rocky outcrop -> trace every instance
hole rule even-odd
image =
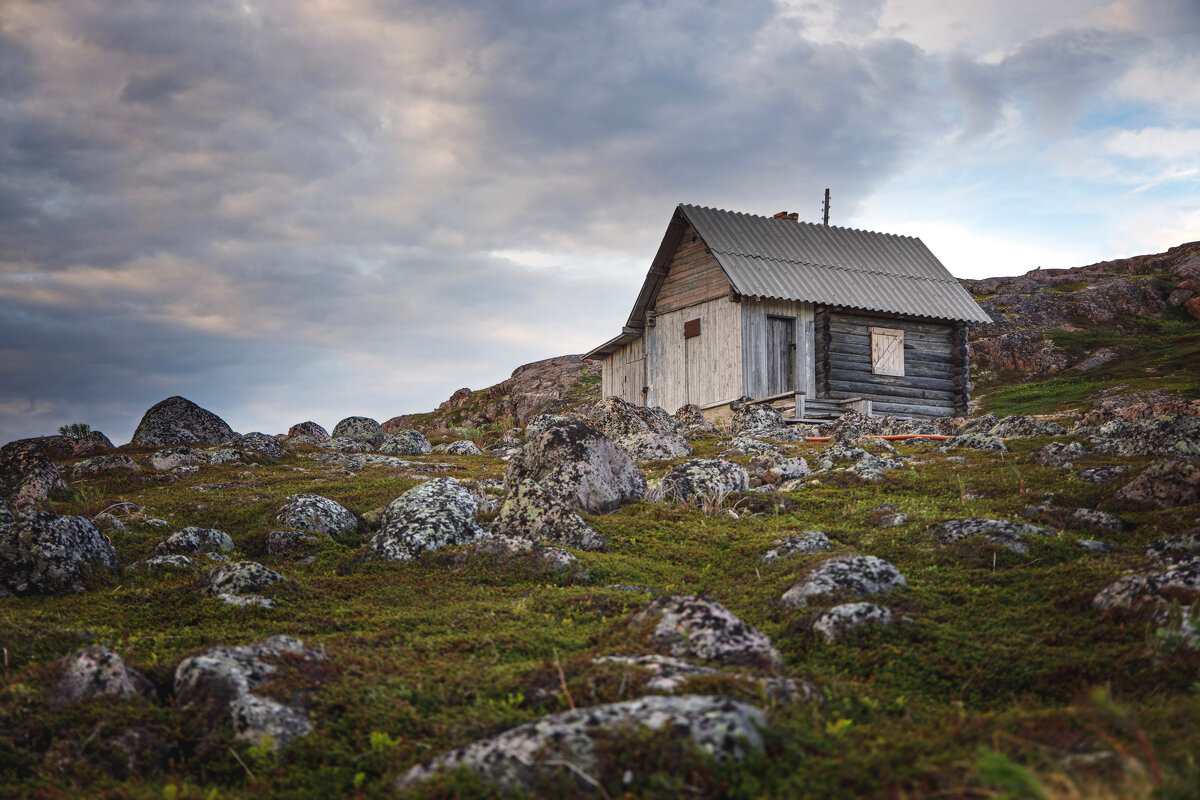
[[[4,445],[0,450],[0,461],[21,452],[40,452],[52,460],[61,461],[84,457],[114,449],[113,443],[100,431],[93,431],[85,436],[79,437],[56,435],[15,440]]]
[[[658,486],[661,497],[681,503],[700,503],[721,498],[731,493],[745,491],[749,488],[749,475],[741,465],[722,459],[692,459],[675,467],[663,477]]]
[[[778,665],[780,659],[777,651],[766,636],[743,621],[722,605],[708,598],[690,595],[659,598],[633,617],[631,624],[637,628],[650,626],[649,643],[667,649],[672,656],[734,666],[769,668]]]
[[[305,647],[301,641],[287,636],[275,636],[256,644],[242,647],[216,647],[186,659],[177,666],[174,677],[174,692],[177,705],[199,718],[202,728],[212,732],[229,725],[236,737],[256,745],[281,749],[295,738],[308,734],[314,727],[302,693],[294,694],[291,702],[286,703],[269,693],[273,680],[289,678],[326,660],[322,653]]]
[[[600,399],[600,364],[596,361],[585,361],[578,355],[567,355],[527,364],[517,368],[507,380],[479,391],[459,389],[434,412],[393,417],[383,424],[384,430],[389,433],[406,428],[415,428],[430,437],[438,439],[454,436],[455,430],[463,428],[483,428],[499,423],[507,427],[523,427],[540,413],[556,414]]]
[[[386,435],[378,449],[380,453],[396,456],[411,455],[423,455],[432,452],[433,447],[429,440],[419,431],[411,429],[405,429]]]
[[[418,485],[398,497],[389,504],[383,514],[380,529],[369,541],[365,548],[370,555],[389,561],[408,562],[426,552],[433,552],[444,547],[471,543],[486,537],[488,532],[475,520],[478,505],[475,495],[454,478],[438,478]]]
[[[11,456],[0,461],[0,497],[14,508],[36,504],[59,492],[68,492],[69,488],[50,458],[41,451],[18,451]]]
[[[358,533],[359,523],[354,514],[333,500],[314,494],[297,494],[289,496],[282,506],[275,514],[275,520],[286,527],[304,531],[311,531],[326,534],[336,540],[354,536]]]
[[[466,768],[502,790],[534,792],[542,780],[557,773],[578,782],[578,793],[591,792],[605,754],[614,750],[597,746],[602,737],[606,742],[640,728],[663,731],[672,738],[721,761],[741,760],[749,750],[762,748],[761,728],[767,723],[762,713],[750,705],[727,698],[686,695],[675,697],[656,696],[569,711],[542,718],[447,753],[408,771],[396,783],[397,790],[406,790],[433,776],[440,769]],[[578,774],[589,776],[586,782]]]
[[[12,595],[55,595],[83,592],[89,569],[104,572],[115,570],[117,566],[116,553],[110,541],[87,518],[79,516],[59,516],[45,512],[35,512],[0,527],[0,597]]]
[[[527,439],[520,453],[510,460],[505,479],[506,488],[510,489],[526,478],[539,483],[544,489],[571,508],[591,513],[607,513],[640,499],[646,492],[645,477],[634,461],[610,439],[584,422],[569,419]]]
[[[802,607],[825,596],[849,595],[862,598],[891,592],[907,583],[902,574],[890,563],[874,556],[845,556],[826,559],[805,579],[788,590],[781,598],[785,606]]]
[[[155,697],[153,685],[138,671],[126,665],[119,655],[109,647],[93,646],[77,650],[57,662],[58,676],[51,689],[51,696],[55,705],[75,705],[94,696],[114,695],[127,698],[147,699]]]
[[[377,421],[366,417],[357,416],[346,418],[338,422],[331,435],[332,439],[343,438],[370,445],[374,448],[378,448],[385,440],[386,435]]]
[[[1135,507],[1161,509],[1190,505],[1200,501],[1200,465],[1177,459],[1163,459],[1154,462],[1116,494],[1117,499]]]
[[[585,550],[604,549],[605,543],[580,516],[531,479],[524,479],[512,486],[491,529],[493,534],[527,539],[534,542],[554,544]]]
[[[131,444],[149,447],[166,447],[178,444],[216,445],[234,438],[235,433],[224,420],[183,397],[173,396],[158,403],[145,412],[131,440]]]

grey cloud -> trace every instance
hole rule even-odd
[[[187,87],[187,83],[178,75],[172,72],[162,72],[155,74],[131,77],[121,92],[121,99],[126,102],[156,105],[168,101]]]

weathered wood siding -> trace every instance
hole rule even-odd
[[[741,303],[742,334],[741,351],[743,366],[741,394],[756,398],[769,396],[768,385],[769,352],[768,343],[768,316],[794,317],[796,324],[796,341],[795,363],[796,389],[804,390],[809,396],[815,396],[814,353],[813,341],[814,309],[811,303],[775,300],[756,300],[745,297]]]
[[[645,393],[641,390],[646,384],[644,338],[638,338],[610,355],[604,357],[602,361],[601,388],[603,397],[615,396],[637,405],[645,404]]]
[[[740,305],[724,296],[683,309],[655,315],[654,324],[646,329],[646,372],[650,389],[644,404],[661,407],[672,413],[685,404],[692,403],[700,405],[735,399],[741,394],[742,370],[739,355],[742,351]],[[700,335],[684,339],[684,323],[700,319]]]
[[[660,314],[667,313],[702,302],[727,296],[731,288],[728,280],[715,259],[709,252],[692,227],[688,224],[681,237],[680,242],[667,268],[667,274],[655,300],[655,310]]]
[[[861,397],[872,400],[874,413],[909,416],[952,416],[957,412],[962,392],[960,355],[956,353],[953,323],[940,323],[852,313],[837,309],[819,309],[816,314],[817,382],[820,396],[835,399]],[[904,330],[904,376],[893,376],[872,374],[870,330],[872,326]]]

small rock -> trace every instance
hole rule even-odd
[[[900,459],[885,459],[871,453],[860,447],[846,444],[837,444],[820,452],[819,472],[827,472],[838,470],[851,472],[866,480],[879,480],[885,472],[902,467],[904,462]]]
[[[810,475],[811,471],[806,460],[800,456],[783,460],[763,472],[762,479],[764,483],[771,484],[793,481]]]
[[[741,436],[775,431],[786,427],[781,412],[766,403],[752,403],[748,397],[743,397],[731,404],[732,415],[731,428],[736,436]]]
[[[749,749],[762,749],[761,729],[767,723],[761,712],[749,705],[727,698],[687,695],[674,697],[652,696],[623,702],[568,711],[537,720],[457,749],[409,770],[396,782],[396,790],[406,790],[433,776],[440,769],[466,768],[505,791],[533,791],[550,768],[576,778],[578,774],[562,765],[569,763],[588,776],[599,773],[599,760],[611,747],[597,748],[597,737],[610,742],[612,735],[641,727],[665,731],[721,761],[741,760]],[[594,786],[579,779],[578,792],[591,792]]]
[[[845,556],[826,559],[803,581],[795,585],[782,596],[784,606],[804,607],[811,601],[826,595],[849,594],[859,597],[865,597],[888,593],[906,584],[906,580],[892,564],[873,556]]]
[[[546,566],[557,571],[562,571],[572,568],[577,560],[570,552],[557,547],[540,545],[524,538],[501,535],[489,535],[479,540],[474,546],[477,552],[499,555],[529,554]]]
[[[276,513],[275,520],[285,527],[305,531],[311,531],[326,534],[337,541],[358,535],[359,523],[353,513],[334,501],[319,495],[311,494],[296,494],[288,497],[283,505]]]
[[[745,491],[749,488],[749,477],[745,469],[738,464],[722,459],[692,459],[673,468],[658,484],[663,497],[681,503],[699,503],[720,498],[731,493]]]
[[[130,472],[140,472],[141,468],[129,456],[121,454],[113,454],[109,455],[99,455],[76,463],[72,469],[71,475],[73,480],[106,471],[115,470],[124,470]]]
[[[375,449],[369,442],[356,440],[346,437],[336,437],[327,441],[318,443],[316,446],[341,453],[350,453],[371,452]]]
[[[1090,483],[1107,483],[1113,481],[1129,468],[1126,466],[1107,466],[1103,467],[1095,467],[1082,470],[1076,476],[1079,480]]]
[[[284,673],[326,660],[324,654],[305,647],[301,641],[285,636],[274,636],[262,642],[244,647],[216,647],[186,659],[175,669],[174,692],[177,705],[200,715],[203,726],[211,731],[231,724],[236,738],[258,745],[281,749],[295,738],[308,734],[314,728],[309,713],[301,706],[284,704],[275,698],[256,692]]]
[[[1093,605],[1102,612],[1127,612],[1146,618],[1164,620],[1172,603],[1189,606],[1200,599],[1200,559],[1193,559],[1171,567],[1164,571],[1126,575],[1106,586],[1093,597]]]
[[[75,651],[58,662],[59,676],[52,687],[51,695],[56,705],[75,705],[92,696],[108,695],[150,699],[155,693],[152,684],[138,671],[127,666],[116,652],[105,646],[92,646]]]
[[[389,435],[379,446],[379,453],[396,456],[405,455],[423,455],[432,452],[433,446],[423,434],[413,429],[404,429]]]
[[[93,523],[98,529],[107,533],[124,534],[128,533],[128,529],[122,521],[112,514],[104,512],[93,517]]]
[[[469,440],[461,440],[449,443],[444,446],[444,452],[449,455],[470,456],[482,455],[480,448],[473,442]]]
[[[797,536],[792,536],[774,540],[775,547],[763,555],[763,561],[771,562],[794,555],[805,555],[828,550],[831,546],[828,537],[821,531],[803,531]]]
[[[1177,562],[1189,561],[1200,556],[1200,527],[1196,527],[1181,533],[1160,538],[1151,542],[1146,548],[1146,555],[1153,559],[1160,561]]]
[[[1030,524],[983,518],[964,518],[950,520],[931,528],[930,532],[937,536],[941,543],[947,545],[953,544],[975,536],[983,536],[987,542],[1021,553],[1028,552],[1028,546],[1024,540],[1029,536],[1051,537],[1055,535],[1052,531]]]
[[[1005,438],[1017,438],[1047,436],[1061,436],[1067,433],[1066,429],[1055,423],[1024,416],[1014,415],[1002,419],[988,432],[991,436]]]
[[[1051,442],[1030,454],[1030,460],[1043,465],[1070,468],[1076,460],[1086,455],[1086,450],[1080,443],[1076,442],[1065,444],[1058,442]]]
[[[825,638],[826,642],[833,643],[839,641],[852,632],[866,625],[874,624],[889,627],[893,625],[893,615],[890,609],[869,602],[858,602],[839,605],[825,611],[818,617],[813,626],[814,630]]]
[[[187,527],[175,533],[159,544],[156,549],[161,554],[179,554],[200,553],[220,550],[225,551],[233,551],[235,546],[233,541],[227,533],[213,529],[206,529],[195,527]]]
[[[646,670],[653,676],[646,683],[647,690],[659,692],[675,692],[684,686],[692,677],[721,675],[756,684],[760,687],[764,695],[774,702],[785,704],[801,699],[811,699],[816,688],[808,684],[797,685],[795,681],[786,678],[766,677],[744,672],[728,672],[718,668],[696,664],[677,658],[655,654],[644,655],[615,655],[599,657],[592,661],[597,664],[614,663]]]
[[[271,531],[266,534],[267,551],[269,555],[279,556],[308,549],[319,541],[321,537],[309,531],[284,530],[280,531]],[[327,533],[322,535],[328,537]]]
[[[959,435],[974,433],[985,433],[991,431],[1000,421],[998,417],[993,413],[989,413],[980,417],[968,420],[961,425],[956,432]]]
[[[942,452],[950,452],[959,448],[968,448],[987,451],[1007,452],[1008,448],[1002,439],[995,435],[975,432],[957,435],[948,440],[938,449]]]
[[[1091,531],[1104,534],[1112,534],[1124,531],[1128,526],[1124,520],[1113,514],[1093,509],[1081,508],[1070,509],[1066,517],[1068,522]]]
[[[377,449],[384,441],[387,436],[377,421],[366,417],[348,417],[338,422],[332,433],[332,439],[347,438],[357,442],[368,444]]]
[[[161,555],[149,557],[135,566],[142,568],[148,571],[156,571],[164,569],[192,569],[194,565],[192,561],[187,556],[176,554],[170,555]]]
[[[1076,544],[1084,551],[1101,554],[1119,552],[1121,549],[1109,543],[1097,540],[1087,539],[1077,540]]]
[[[758,455],[769,454],[780,458],[784,456],[784,451],[776,445],[771,444],[758,439],[746,436],[738,436],[733,439],[725,452],[726,455]]]
[[[715,424],[705,419],[698,405],[691,404],[683,406],[673,415],[678,425],[676,432],[688,439],[717,436],[719,431]]]
[[[232,605],[257,605],[270,608],[275,607],[275,602],[258,594],[273,585],[286,580],[282,575],[256,562],[243,561],[226,565],[215,570],[208,579],[209,593],[226,603]]]
[[[768,668],[776,666],[779,662],[779,655],[766,636],[747,624],[719,603],[700,596],[671,596],[657,599],[633,617],[631,624],[636,627],[655,625],[649,639],[653,644],[668,648],[673,656],[723,664]]]

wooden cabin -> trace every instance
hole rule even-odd
[[[793,214],[768,217],[682,204],[675,211],[622,333],[585,355],[603,360],[602,392],[636,404],[673,410],[692,402],[711,416],[742,396],[794,406],[796,418],[828,418],[852,407],[872,413],[916,417],[965,414],[970,392],[967,323],[991,320],[919,238],[801,222]]]

